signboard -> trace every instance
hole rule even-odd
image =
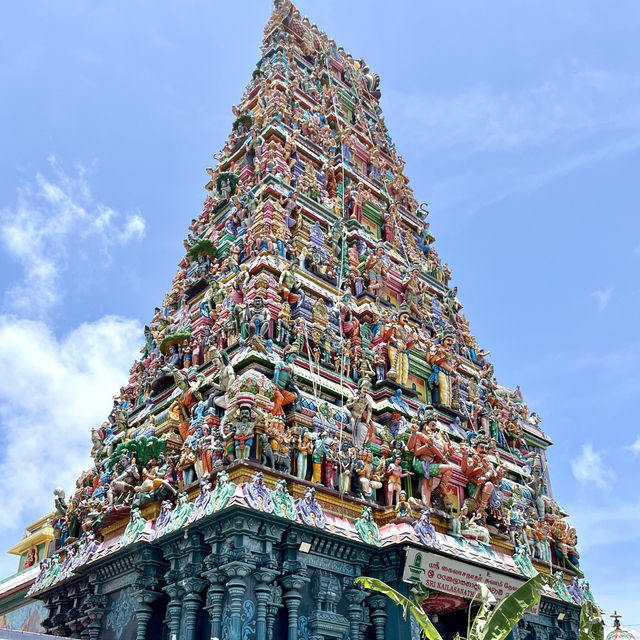
[[[501,574],[447,557],[409,547],[407,553],[403,575],[403,582],[418,582],[435,591],[456,595],[470,600],[479,596],[477,582],[485,583],[498,602],[524,584],[524,580],[511,576]]]

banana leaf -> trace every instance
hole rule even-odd
[[[496,604],[496,599],[487,586],[483,583],[478,583],[478,587],[481,595],[481,606],[475,617],[472,629],[472,632],[480,635],[484,629],[492,607]]]
[[[409,591],[409,599],[419,606],[422,606],[422,603],[428,598],[430,594],[430,590],[424,585],[422,583],[416,582]]]
[[[360,584],[366,588],[380,593],[387,596],[397,605],[402,607],[404,616],[406,619],[407,612],[411,613],[420,627],[425,636],[426,640],[443,640],[441,636],[432,624],[421,606],[417,605],[411,600],[398,592],[382,581],[377,579],[363,576],[354,579],[354,583]]]
[[[604,640],[604,632],[603,621],[598,607],[592,601],[585,601],[581,607],[580,620],[580,640]]]
[[[519,621],[527,610],[539,603],[541,589],[546,585],[550,584],[550,577],[541,573],[532,578],[510,595],[504,598],[489,615],[485,614],[490,603],[486,601],[488,589],[480,591],[483,596],[483,603],[479,614],[476,618],[469,633],[468,640],[504,640]]]

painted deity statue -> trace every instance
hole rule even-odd
[[[397,320],[384,327],[382,331],[382,341],[387,343],[389,363],[390,367],[386,376],[404,387],[408,387],[409,365],[409,351],[415,343],[415,338],[411,329],[408,324],[409,317],[409,313],[405,311],[401,311],[398,316]]]
[[[224,417],[220,426],[220,430],[222,438],[227,441],[233,440],[234,445],[226,452],[230,459],[237,459],[241,460],[249,458],[255,438],[255,428],[264,418],[264,414],[258,406],[253,406],[246,404],[239,404],[228,410]]]
[[[359,381],[358,390],[356,394],[346,402],[346,408],[350,411],[353,442],[356,449],[361,449],[371,437],[371,431],[375,436],[375,426],[372,421],[373,400],[369,393],[371,387],[371,383],[370,379],[365,377]]]
[[[302,521],[309,526],[313,526],[324,529],[326,525],[326,520],[321,505],[317,501],[315,488],[311,487],[307,487],[303,498],[297,499],[295,505]]]
[[[394,460],[387,465],[386,470],[386,487],[385,496],[387,506],[392,506],[400,500],[400,494],[402,490],[402,478],[414,475],[410,472],[405,472],[401,466],[402,460],[401,456],[396,456]]]
[[[369,256],[365,264],[365,271],[369,280],[368,288],[371,294],[378,300],[384,288],[386,267],[385,258],[385,248],[383,244],[378,244],[374,253]]]
[[[421,412],[421,424],[420,429],[415,421],[411,425],[411,435],[406,446],[414,453],[421,466],[422,476],[420,482],[421,498],[424,505],[430,508],[432,492],[437,486],[446,497],[449,487],[449,479],[456,466],[447,462],[453,452],[453,448],[447,437],[440,433],[437,427],[437,418],[434,411]]]
[[[423,509],[420,513],[419,519],[414,522],[413,527],[420,540],[425,546],[429,546],[436,549],[440,548],[440,544],[437,539],[437,535],[435,527],[431,522],[431,515],[429,509]]]
[[[468,497],[461,510],[461,517],[473,512],[484,514],[495,487],[499,485],[505,470],[501,467],[497,468],[489,458],[489,450],[487,441],[479,439],[475,445],[475,449],[470,450],[464,442],[461,446],[461,452],[463,456],[461,462],[461,469],[467,480],[467,493]]]
[[[211,488],[211,484],[208,479],[204,478],[200,481],[200,492],[193,504],[193,508],[188,520],[189,523],[205,516],[208,510],[212,495]]]
[[[395,508],[395,513],[397,518],[408,518],[411,514],[411,505],[407,497],[407,492],[401,489]]]
[[[525,576],[532,577],[538,573],[533,566],[532,562],[528,554],[525,546],[521,545],[516,548],[513,558],[514,562]]]
[[[562,600],[569,602],[573,602],[573,599],[570,594],[564,581],[564,575],[562,571],[558,571],[553,574],[553,582],[552,587],[558,597]]]
[[[160,512],[156,520],[153,535],[153,539],[159,538],[169,531],[169,526],[171,521],[172,511],[172,502],[169,500],[164,500],[161,504]]]
[[[130,520],[119,542],[120,547],[130,544],[136,541],[146,526],[147,522],[141,515],[140,509],[134,507],[131,511]]]
[[[217,474],[215,488],[212,492],[211,499],[207,511],[207,516],[224,508],[225,508],[231,498],[234,494],[236,489],[236,485],[230,481],[228,474],[224,469]]]
[[[441,339],[440,344],[431,346],[427,355],[427,361],[432,367],[432,373],[429,379],[429,384],[432,391],[432,399],[434,404],[452,407],[453,397],[452,392],[453,386],[453,382],[452,378],[456,375],[457,361],[457,357],[453,350],[455,342],[455,338],[453,332],[445,332]]]
[[[194,504],[189,502],[187,494],[182,491],[178,496],[178,501],[172,513],[169,529],[171,531],[175,531],[183,527],[187,522],[191,514]]]
[[[214,367],[214,372],[207,380],[211,385],[213,391],[207,399],[206,406],[207,410],[211,413],[215,412],[216,408],[225,409],[227,405],[226,395],[235,379],[235,373],[233,367],[230,362],[228,354],[225,350],[213,349],[211,352],[211,360]]]
[[[273,383],[275,387],[273,408],[271,410],[272,415],[284,415],[283,407],[294,404],[299,396],[299,392],[294,383],[294,375],[293,364],[297,356],[296,348],[290,345],[284,348],[283,359],[276,363],[273,378]]]
[[[274,508],[273,513],[278,516],[286,518],[292,521],[296,520],[298,515],[295,506],[294,500],[288,490],[286,482],[284,479],[279,479],[276,483],[275,487],[271,492],[271,496]]]
[[[251,508],[268,513],[273,513],[274,509],[274,505],[271,493],[264,483],[264,477],[262,472],[256,472],[251,481],[243,484],[242,489],[246,502]]]
[[[357,533],[363,541],[377,546],[381,546],[381,541],[378,527],[373,518],[372,508],[368,506],[364,506],[360,518],[355,519],[354,523]]]
[[[287,302],[292,309],[300,298],[301,292],[301,287],[297,275],[298,265],[294,262],[282,270],[278,283],[278,289],[283,302]]]
[[[314,448],[310,433],[305,429],[303,433],[299,436],[298,441],[296,457],[296,476],[301,479],[306,479],[308,467],[308,456],[312,454]]]

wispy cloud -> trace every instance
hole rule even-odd
[[[605,289],[594,290],[591,294],[595,299],[597,304],[598,311],[602,312],[608,305],[611,299],[612,294],[614,289],[613,285],[611,285]]]
[[[79,164],[74,175],[68,175],[52,155],[49,159],[53,178],[37,172],[34,181],[19,188],[16,206],[0,210],[0,242],[11,256],[21,264],[23,275],[22,282],[16,283],[4,293],[11,309],[34,315],[35,309],[41,316],[64,296],[59,279],[70,257],[76,254],[80,241],[90,239],[97,242],[97,252],[103,261],[108,262],[110,258],[109,250],[113,245],[124,244],[143,237],[145,230],[145,220],[139,212],[124,215],[114,209],[95,200],[86,177],[86,169]]]
[[[640,456],[640,436],[638,436],[636,440],[630,445],[626,447],[625,448],[625,449],[631,452],[636,456]]]
[[[615,474],[612,470],[605,466],[600,453],[594,451],[592,444],[584,444],[577,459],[571,461],[572,472],[574,476],[581,484],[588,485],[593,484],[601,490],[606,490],[610,488],[611,483],[615,478]]]
[[[627,136],[603,145],[599,143],[589,149],[570,152],[567,157],[549,165],[542,171],[527,171],[521,166],[515,169],[510,161],[505,168],[498,161],[474,188],[470,190],[469,185],[473,185],[473,176],[465,175],[449,178],[445,182],[437,184],[433,187],[438,194],[439,209],[455,208],[457,215],[469,217],[478,212],[488,208],[512,196],[534,192],[548,183],[589,165],[610,159],[640,149],[640,134]]]
[[[584,67],[565,67],[558,70],[540,85],[499,92],[488,86],[476,86],[453,95],[445,95],[427,92],[408,92],[388,91],[385,95],[392,108],[403,114],[405,120],[427,148],[438,149],[462,146],[466,151],[487,150],[507,150],[525,146],[538,146],[556,138],[583,137],[598,131],[619,131],[639,128],[640,114],[636,107],[640,99],[640,74],[625,73],[621,71]]]

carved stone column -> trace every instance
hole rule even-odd
[[[270,587],[270,592],[267,605],[266,624],[266,634],[267,640],[273,640],[273,628],[276,616],[278,612],[282,607],[282,588],[276,584]]]
[[[256,635],[256,640],[267,640],[267,616],[268,604],[271,593],[271,585],[277,574],[275,570],[264,568],[260,568],[254,572],[253,576],[256,582],[255,591],[257,606]]]
[[[227,577],[221,567],[225,562],[217,551],[222,542],[217,527],[206,530],[205,537],[206,543],[210,546],[211,552],[205,557],[204,562],[206,570],[202,572],[202,576],[208,581],[209,585],[204,608],[208,612],[210,620],[210,637],[220,639],[222,632],[222,623],[221,619],[226,588]]]
[[[87,607],[86,611],[89,621],[87,628],[90,640],[98,640],[101,631],[102,623],[102,619],[105,613],[108,601],[108,598],[103,595],[95,594],[87,598]]]
[[[253,568],[250,564],[240,561],[233,561],[221,567],[230,579],[226,584],[226,589],[229,595],[229,606],[231,611],[230,622],[230,633],[229,640],[241,640],[242,618],[241,620],[242,608],[242,599],[247,587],[247,583],[246,579]]]
[[[184,592],[182,588],[179,584],[174,583],[166,586],[162,589],[168,594],[170,599],[167,605],[166,623],[167,623],[169,632],[168,636],[168,640],[179,640],[179,634],[182,610],[182,599]]]
[[[300,590],[304,587],[309,580],[305,575],[291,575],[283,576],[280,581],[284,591],[283,598],[288,614],[288,640],[297,640],[298,613],[302,597]]]
[[[361,640],[361,625],[363,617],[362,612],[362,603],[367,595],[361,589],[350,588],[345,590],[345,597],[349,603],[348,608],[351,640]],[[348,580],[351,581],[350,577]]]
[[[222,604],[224,600],[224,595],[225,591],[223,578],[219,575],[220,582],[210,584],[207,594],[207,601],[204,608],[209,612],[209,618],[211,621],[211,638],[219,638],[222,634]],[[211,576],[208,580],[211,582]]]
[[[147,589],[140,589],[132,593],[138,604],[135,611],[137,625],[136,630],[136,640],[146,640],[147,629],[149,621],[152,615],[153,611],[152,603],[162,595],[158,592]]]
[[[195,640],[196,625],[198,612],[202,606],[203,600],[201,594],[207,584],[205,580],[197,577],[191,577],[179,582],[184,591],[183,602],[185,621],[185,637],[179,640]]]
[[[386,620],[388,616],[386,611],[387,601],[387,597],[383,595],[375,595],[367,598],[367,603],[370,609],[370,616],[374,626],[375,634],[375,640],[385,640],[385,634]]]

